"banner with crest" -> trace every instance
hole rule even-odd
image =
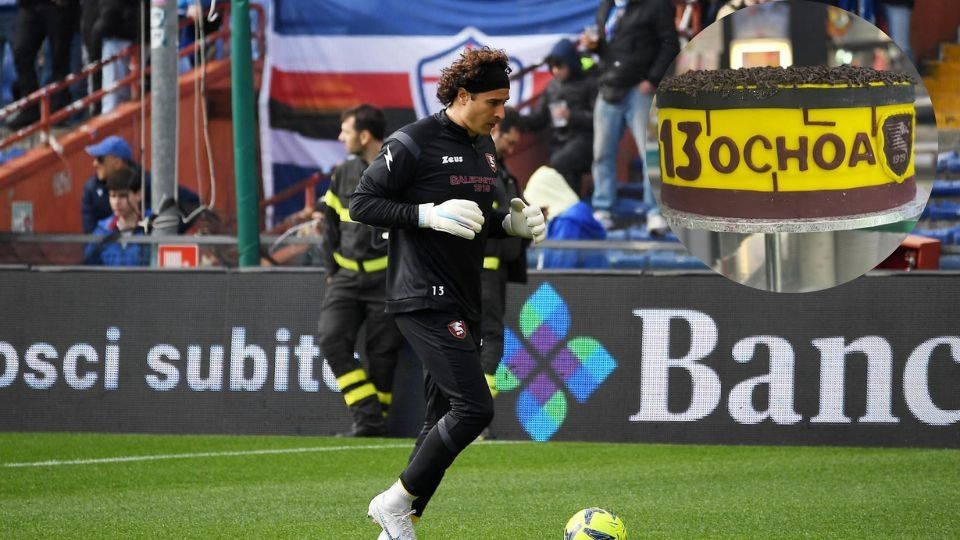
[[[598,3],[594,0],[434,0],[411,2],[405,0],[274,0],[260,102],[260,128],[264,197],[269,197],[318,171],[326,172],[347,156],[338,138],[341,111],[364,102],[382,108],[387,118],[387,133],[442,108],[434,95],[441,69],[453,62],[464,49],[485,46],[504,49],[510,57],[514,73],[541,62],[554,44],[563,37],[573,38],[592,21]],[[537,94],[550,79],[549,71],[544,67],[531,71],[512,84],[510,104],[520,104]],[[274,220],[302,208],[302,200],[294,198],[275,208]]]

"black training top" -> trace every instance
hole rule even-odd
[[[495,148],[490,135],[470,137],[465,129],[452,121],[442,111],[403,127],[386,139],[377,157],[365,171],[350,201],[350,215],[354,220],[372,225],[390,228],[386,312],[400,313],[426,309],[456,311],[469,320],[479,320],[481,307],[481,275],[485,244],[488,236],[505,238],[502,221],[506,213],[493,209],[497,165]],[[418,227],[418,205],[424,203],[438,204],[451,199],[475,200],[484,215],[485,220],[482,231],[471,241],[441,231]]]

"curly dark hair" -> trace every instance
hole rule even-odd
[[[441,104],[448,106],[454,101],[458,93],[459,88],[464,87],[471,81],[479,77],[489,66],[494,65],[501,67],[509,73],[510,69],[508,56],[503,49],[492,49],[485,46],[478,49],[472,49],[462,52],[460,58],[451,65],[441,70],[441,76],[439,80],[436,95]]]

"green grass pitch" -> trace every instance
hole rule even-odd
[[[601,506],[617,512],[625,521],[630,538],[795,538],[960,537],[960,450],[805,447],[699,446],[579,443],[500,443],[495,441],[470,446],[455,463],[417,528],[420,539],[559,539],[566,519],[582,507]],[[1,433],[0,438],[0,538],[274,538],[375,539],[380,531],[365,517],[368,500],[395,479],[407,458],[412,442],[404,439],[349,440],[315,437],[181,436],[35,433]]]

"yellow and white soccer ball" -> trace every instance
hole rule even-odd
[[[567,523],[564,529],[564,540],[626,540],[627,536],[626,528],[622,520],[613,513],[601,508],[587,508],[576,513]]]

